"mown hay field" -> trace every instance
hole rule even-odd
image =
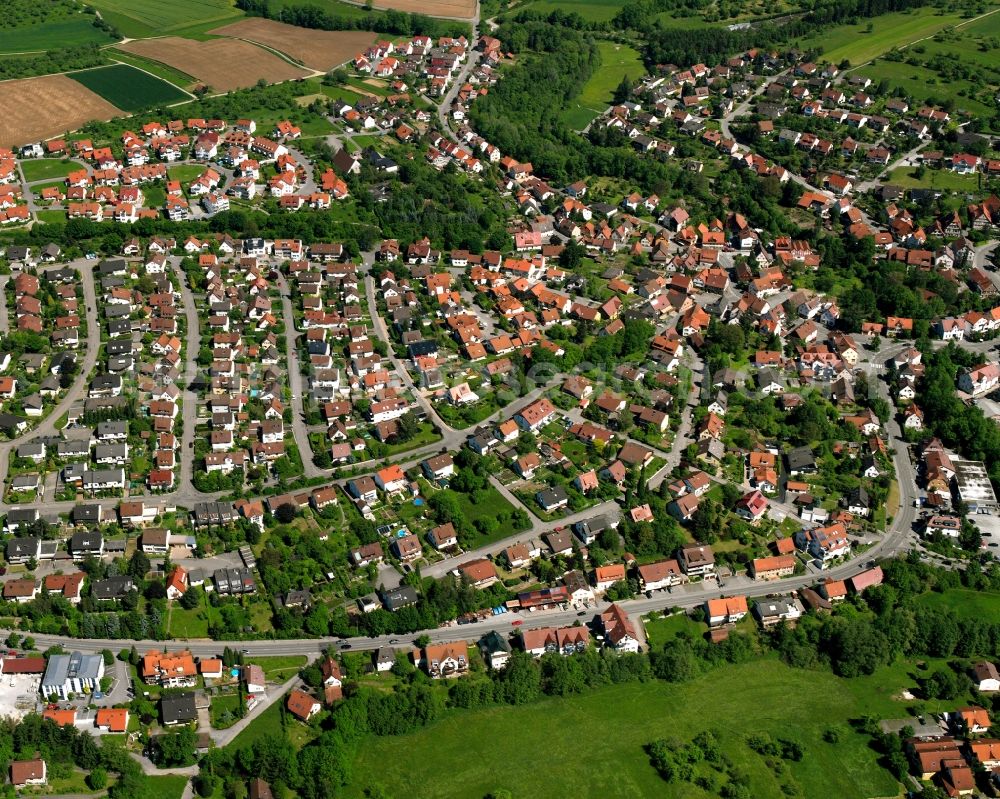
[[[212,34],[246,40],[274,49],[313,69],[327,71],[350,60],[363,51],[377,39],[377,33],[367,31],[329,31],[309,29],[260,18],[253,18],[239,21],[211,31]]]
[[[253,86],[260,80],[277,83],[306,76],[308,72],[261,48],[249,43],[232,39],[217,39],[198,41],[176,37],[164,37],[134,41],[120,45],[119,49],[160,62],[193,76],[218,93]]]
[[[0,82],[0,107],[4,108],[3,122],[0,126],[0,146],[10,147],[57,136],[68,130],[72,130],[93,119],[107,120],[123,114],[121,110],[79,83],[64,75],[50,75],[40,77]]]

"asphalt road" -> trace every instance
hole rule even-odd
[[[93,263],[82,260],[67,263],[68,267],[77,269],[81,277],[84,306],[88,333],[84,352],[75,381],[43,421],[20,436],[0,444],[0,486],[5,485],[11,456],[18,446],[31,438],[53,435],[56,431],[56,422],[79,401],[86,395],[91,374],[96,366],[101,346],[97,308],[97,300],[93,274]],[[8,506],[0,501],[0,510],[6,510]],[[44,508],[49,508],[52,503],[44,503]]]

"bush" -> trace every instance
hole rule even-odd
[[[204,797],[210,797],[214,792],[220,779],[212,774],[202,772],[194,779],[194,786],[199,796]]]
[[[107,785],[107,771],[102,767],[98,766],[91,770],[90,774],[86,778],[86,783],[88,787],[95,791],[103,790]]]

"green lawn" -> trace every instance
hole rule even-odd
[[[165,189],[162,185],[156,184],[152,184],[143,187],[143,192],[145,199],[145,206],[151,208],[160,208],[165,205],[166,195]]]
[[[67,218],[65,211],[57,210],[43,210],[37,212],[36,216],[39,221],[45,223],[57,223],[66,222]]]
[[[564,120],[575,128],[582,129],[605,109],[612,100],[614,92],[621,82],[623,77],[634,79],[641,77],[645,72],[639,52],[629,46],[607,41],[598,41],[598,47],[601,57],[601,66],[584,85],[582,92],[569,106],[563,115]]]
[[[178,180],[184,183],[190,182],[202,174],[205,170],[205,166],[194,164],[180,164],[182,165],[172,166],[167,168],[168,177],[172,180]]]
[[[843,681],[828,672],[792,670],[773,658],[722,668],[680,686],[657,682],[614,686],[580,697],[549,699],[531,705],[449,713],[445,719],[417,733],[395,738],[373,739],[361,748],[348,797],[362,797],[364,788],[382,784],[390,795],[418,798],[479,797],[503,787],[517,797],[684,797],[707,797],[711,795],[688,783],[664,783],[649,764],[643,747],[660,736],[687,741],[702,730],[714,730],[733,763],[751,777],[751,795],[762,799],[782,797],[781,782],[760,758],[745,745],[745,734],[762,731],[801,742],[807,753],[801,762],[788,764],[788,771],[804,797],[829,796],[848,799],[898,795],[898,785],[877,763],[866,736],[848,729],[848,721],[868,711]],[[838,744],[823,742],[822,733],[834,723],[842,729]]]
[[[944,169],[926,169],[922,178],[918,179],[916,175],[916,169],[911,167],[900,167],[890,172],[885,181],[907,188],[930,188],[942,190],[967,191],[976,191],[979,186],[979,177],[975,175],[960,175]]]
[[[20,162],[26,182],[66,177],[70,172],[83,168],[81,164],[69,160],[49,159],[26,159]]]
[[[851,693],[866,712],[882,718],[902,718],[910,714],[908,709],[914,700],[904,701],[900,693],[905,689],[912,691],[917,687],[918,679],[935,671],[948,669],[948,661],[944,659],[923,658],[919,669],[912,661],[900,660],[878,669],[871,675],[854,678],[845,682]],[[968,704],[972,698],[966,696],[948,700],[920,699],[928,713],[938,713]]]
[[[77,14],[70,18],[0,30],[0,53],[12,53],[47,50],[93,43],[103,44],[113,41],[106,33],[93,26],[93,17],[89,15]]]
[[[243,14],[234,7],[232,0],[171,0],[167,2],[160,0],[94,0],[89,4],[96,8],[126,36],[134,38],[167,34],[192,25],[210,22],[221,25]]]
[[[329,98],[342,101],[351,104],[355,104],[362,96],[342,86],[335,86],[319,85],[317,90]]]
[[[990,14],[981,19],[962,25],[961,29],[964,34],[980,36],[993,36],[1000,35],[1000,12]]]
[[[189,95],[170,83],[127,64],[115,64],[106,66],[68,73],[68,77],[72,78],[124,111],[137,111],[164,104],[177,102],[189,99]]]
[[[499,513],[504,512],[509,515],[514,509],[510,502],[491,485],[489,485],[475,503],[468,494],[454,492],[464,514],[469,521],[474,524],[477,519],[486,518],[497,518]],[[484,536],[477,534],[469,542],[469,548],[482,546],[528,528],[525,527],[515,527],[508,521],[501,525],[496,534],[492,536]]]
[[[922,604],[939,609],[948,608],[963,618],[978,618],[991,623],[1000,623],[1000,595],[985,592],[962,589],[951,589],[942,593],[932,592],[922,595],[919,600]]]
[[[149,776],[145,777],[143,799],[180,799],[188,782],[188,777],[176,775],[163,775],[161,776]]]
[[[48,787],[53,794],[95,794],[100,792],[91,790],[86,783],[86,773],[78,769],[73,769],[69,776],[63,777],[54,777],[50,776],[48,782]]]
[[[170,625],[169,632],[176,639],[209,638],[209,609],[207,605],[207,601],[203,599],[202,606],[191,610],[184,609],[175,601],[170,611]]]
[[[412,439],[404,442],[386,445],[386,458],[431,444],[441,439],[441,435],[437,431],[432,423],[426,422],[419,425],[419,430]]]
[[[216,696],[212,698],[210,706],[211,726],[216,729],[225,729],[232,726],[239,720],[241,703],[239,693],[231,693]]]
[[[690,633],[696,637],[701,637],[708,629],[707,624],[694,622],[686,613],[680,613],[675,615],[645,622],[645,628],[650,648],[654,650],[661,648],[664,643],[683,631]]]
[[[282,682],[291,678],[306,665],[307,659],[305,655],[292,655],[288,656],[279,656],[246,658],[245,663],[260,665],[264,670],[267,679]]]
[[[278,734],[281,729],[281,707],[286,698],[282,697],[273,702],[258,716],[251,721],[236,737],[230,745],[234,749],[238,750],[252,745],[255,741]]]
[[[901,12],[882,15],[856,24],[842,25],[823,30],[812,37],[805,39],[801,44],[806,47],[820,47],[824,51],[822,60],[837,64],[845,58],[855,66],[860,65],[896,47],[900,47],[933,35],[940,30],[964,21],[960,13],[939,14],[936,8],[928,6],[916,10],[911,13]],[[872,30],[868,33],[868,24],[872,25]]]

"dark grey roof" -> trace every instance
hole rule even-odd
[[[80,553],[97,552],[102,549],[103,541],[103,536],[96,530],[94,531],[83,531],[75,533],[70,539],[69,544],[70,551],[74,553]]]
[[[568,495],[565,489],[561,486],[557,486],[552,488],[548,488],[538,492],[536,496],[540,504],[544,507],[550,507],[564,501],[568,501]]]
[[[415,604],[419,597],[417,591],[412,586],[406,585],[402,585],[396,588],[384,591],[382,598],[386,608],[392,612],[400,608]]]
[[[491,654],[501,652],[509,653],[512,651],[509,642],[495,630],[488,633],[481,638],[479,642],[480,649]]]
[[[92,586],[92,595],[95,599],[102,600],[111,600],[120,598],[135,588],[132,578],[125,576],[114,576],[103,580],[94,582]]]
[[[162,719],[165,724],[184,723],[195,720],[197,713],[194,692],[185,692],[178,694],[164,696],[161,700],[161,711]]]
[[[24,538],[15,538],[11,539],[6,542],[6,558],[9,562],[15,559],[23,559],[36,556],[38,552],[39,548],[40,539],[36,537],[26,537]]]
[[[98,523],[102,515],[100,505],[94,504],[90,505],[76,505],[71,512],[71,516],[74,523]]]
[[[96,269],[97,273],[101,276],[117,274],[125,274],[127,270],[127,265],[126,260],[119,258],[107,259],[99,263]]]
[[[800,470],[804,468],[815,468],[816,464],[814,455],[810,447],[805,445],[796,448],[790,451],[787,456],[788,465],[791,470]]]

